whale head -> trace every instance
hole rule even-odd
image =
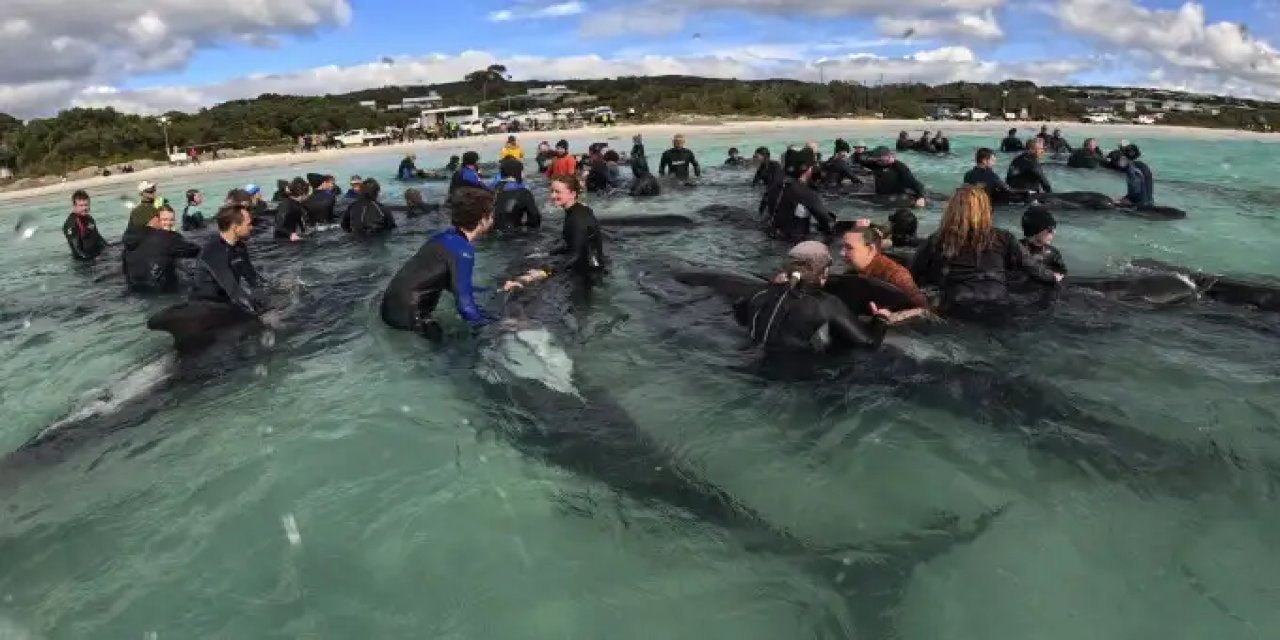
[[[556,342],[553,335],[545,327],[529,321],[505,321],[501,326],[494,346],[484,351],[483,373],[490,382],[499,383],[516,379],[535,381],[554,391],[568,395],[579,396],[573,383],[574,364],[569,355]]]

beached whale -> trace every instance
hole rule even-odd
[[[944,516],[915,533],[844,548],[818,545],[799,539],[709,481],[645,432],[626,411],[611,400],[607,390],[593,386],[578,374],[573,360],[561,345],[572,282],[552,280],[512,295],[504,309],[504,319],[483,349],[475,372],[492,403],[493,418],[505,439],[522,454],[602,483],[619,494],[648,505],[672,507],[730,531],[746,550],[786,557],[823,576],[848,600],[853,629],[848,628],[833,614],[822,637],[890,637],[892,621],[883,617],[902,593],[913,568],[981,535],[1004,509],[995,510],[964,526],[955,516]],[[858,560],[869,556],[877,558],[872,563]]]

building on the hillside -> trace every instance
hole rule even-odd
[[[372,100],[365,101],[360,101],[358,105],[371,109],[376,109],[377,105],[376,101]]]
[[[0,180],[5,180],[9,179],[13,177],[13,172],[9,167],[5,166],[0,166]]]
[[[570,89],[563,85],[546,85],[541,88],[531,88],[527,90],[526,95],[528,99],[540,102],[552,102],[560,99],[567,98],[577,95],[578,92]]]
[[[437,91],[432,91],[427,94],[428,95],[403,99],[400,104],[402,109],[406,110],[417,109],[431,109],[443,106],[443,98]]]

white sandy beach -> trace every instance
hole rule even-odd
[[[559,131],[528,132],[517,134],[527,154],[531,154],[539,140],[565,138],[578,149],[606,134],[613,138],[643,134],[650,145],[664,144],[668,137],[678,132],[692,138],[690,146],[696,148],[698,134],[727,134],[802,129],[838,130],[838,134],[855,143],[863,141],[870,145],[891,142],[902,129],[914,133],[940,128],[949,133],[990,134],[993,147],[1008,128],[1018,127],[1027,138],[1044,125],[1063,129],[1069,140],[1077,141],[1086,137],[1096,137],[1106,142],[1124,138],[1136,141],[1154,137],[1173,137],[1196,140],[1247,140],[1280,141],[1280,134],[1233,130],[1162,126],[1085,124],[1074,122],[1013,122],[997,121],[981,123],[950,121],[847,119],[782,119],[708,124],[667,124],[621,125],[606,129],[596,127]],[[83,189],[93,192],[99,189],[120,187],[146,179],[161,183],[200,182],[223,174],[309,165],[324,173],[326,163],[350,156],[475,149],[487,158],[494,155],[505,139],[504,133],[485,136],[371,147],[348,148],[305,153],[278,153],[227,159],[190,166],[155,167],[126,174],[90,178],[0,193],[0,203],[14,202]],[[630,145],[617,145],[624,149]]]

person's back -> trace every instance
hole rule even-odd
[[[531,229],[539,229],[541,224],[541,213],[531,192],[522,182],[510,181],[506,181],[498,183],[497,194],[494,205],[495,227],[501,229],[509,229],[523,227]]]
[[[793,179],[786,181],[773,217],[773,227],[781,237],[794,241],[805,239],[811,233],[811,219],[816,219],[819,229],[824,233],[831,233],[835,220],[834,215],[830,213],[818,194],[803,181]]]
[[[1008,272],[1023,265],[1019,255],[1021,247],[1011,233],[1001,229],[993,229],[988,244],[960,252],[953,256],[944,256],[941,234],[931,235],[917,252],[911,271],[916,282],[923,286],[933,286],[941,290],[943,307],[985,305],[1002,305],[1008,302]]]
[[[1016,133],[1012,133],[1001,141],[1001,152],[1021,152],[1025,150],[1025,146],[1022,140],[1017,137]]]
[[[370,235],[394,229],[396,225],[392,212],[376,200],[367,197],[363,197],[351,205],[344,217],[348,224],[346,228],[352,233],[360,235]]]
[[[603,157],[597,155],[589,160],[589,170],[586,179],[586,187],[589,193],[603,193],[609,191],[609,184],[608,167]]]
[[[130,235],[124,242],[123,263],[126,281],[133,290],[143,292],[174,292],[178,290],[176,262],[177,258],[192,258],[198,255],[200,247],[187,241],[179,233],[147,226]]]
[[[1096,149],[1092,150],[1082,147],[1072,152],[1068,160],[1068,167],[1072,168],[1087,169],[1097,169],[1105,160]]]
[[[1154,177],[1149,167],[1144,161],[1131,161],[1126,171],[1126,177],[1127,193],[1125,199],[1127,203],[1139,209],[1154,207]]]
[[[1010,163],[1007,173],[1006,182],[1011,189],[1025,191],[1031,191],[1045,193],[1051,193],[1052,189],[1045,178],[1038,160],[1031,152],[1027,151],[1019,155]]]
[[[738,322],[747,328],[750,339],[770,352],[781,353],[820,353],[857,347],[876,348],[882,342],[887,325],[882,316],[876,315],[868,326],[861,323],[841,300],[812,284],[775,283],[768,286],[750,298],[735,303],[735,316]]]
[[[332,224],[338,219],[337,210],[337,198],[333,192],[323,189],[316,189],[301,202],[306,224],[313,226]]]

